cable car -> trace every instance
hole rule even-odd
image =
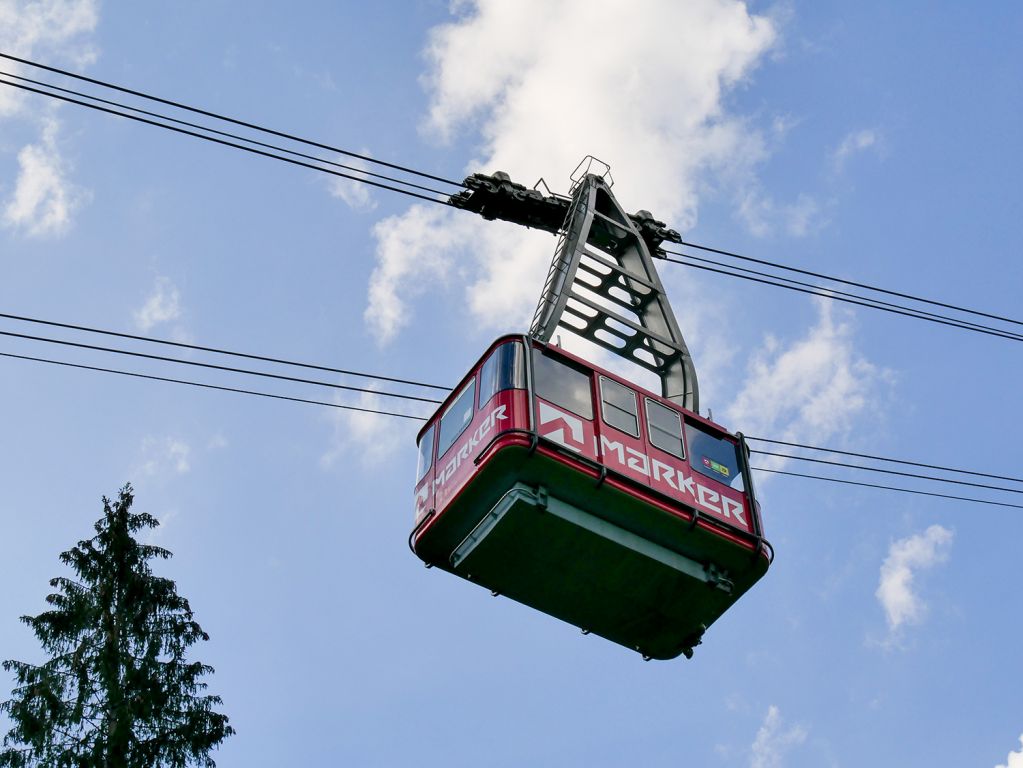
[[[665,398],[645,390],[562,349],[528,336],[503,336],[493,343],[418,434],[419,459],[411,549],[425,562],[653,658],[691,657],[706,630],[767,571],[774,552],[764,537],[743,438]]]
[[[415,524],[409,546],[428,566],[435,566],[653,658],[690,657],[709,626],[766,573],[774,552],[764,537],[744,439],[699,415],[699,391],[694,364],[652,260],[664,240],[681,243],[681,236],[644,211],[628,215],[611,192],[609,166],[587,156],[573,174],[571,196],[547,195],[512,182],[506,173],[474,174],[449,202],[455,207],[555,233],[560,238],[528,335],[500,337],[456,387],[418,435],[419,466],[415,488]],[[659,377],[660,396],[552,344],[560,328]]]

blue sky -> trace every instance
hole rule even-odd
[[[40,650],[17,616],[40,612],[60,552],[90,532],[103,496],[132,481],[139,507],[164,521],[154,540],[176,553],[165,567],[212,638],[195,653],[218,670],[210,681],[238,733],[217,754],[218,765],[458,765],[1023,766],[1017,510],[760,475],[764,525],[778,556],[767,577],[714,626],[692,660],[647,664],[625,650],[420,564],[408,551],[415,424],[0,358],[0,564],[0,658],[36,659]],[[1018,318],[1022,107],[1019,86],[1023,13],[1015,3],[822,3],[644,2],[622,7],[583,1],[316,3],[265,8],[225,1],[166,6],[74,0],[0,1],[0,49],[454,179],[480,169],[565,191],[572,168],[588,152],[610,163],[624,207],[649,209],[693,241]],[[498,333],[525,330],[555,243],[551,237],[336,182],[327,176],[31,96],[0,89],[0,311],[445,384],[454,383]],[[702,404],[732,430],[1019,477],[1020,357],[1014,343],[665,265],[661,272],[700,374]],[[191,372],[0,337],[0,351],[177,376]],[[195,379],[330,400],[332,393],[207,373]],[[337,403],[384,405],[386,400],[337,394]]]

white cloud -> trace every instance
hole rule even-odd
[[[353,210],[364,211],[376,209],[376,201],[372,198],[370,186],[350,179],[332,175],[328,182],[328,190],[333,197],[340,199]],[[369,167],[365,161],[344,157],[337,160],[341,164],[365,171]],[[336,169],[340,173],[344,173],[359,176],[359,172],[345,169]],[[362,154],[369,155],[368,151],[363,150]]]
[[[32,58],[37,55],[56,56],[70,60],[78,66],[84,66],[96,56],[89,44],[80,38],[94,30],[98,20],[98,10],[96,0],[0,0],[0,50],[22,58]],[[24,92],[14,88],[0,88],[0,117],[8,117],[23,111],[28,100]],[[3,69],[14,74],[24,74],[24,66],[8,60],[3,60]]]
[[[745,83],[778,36],[769,18],[750,14],[745,4],[734,0],[696,0],[682,4],[663,0],[641,0],[623,14],[619,5],[578,0],[523,0],[513,3],[479,0],[457,4],[458,20],[433,30],[427,52],[431,68],[425,79],[432,97],[425,129],[444,139],[464,130],[476,130],[482,142],[471,170],[506,171],[526,185],[543,175],[556,188],[584,155],[591,154],[612,163],[616,194],[628,209],[645,208],[677,228],[691,227],[697,216],[697,190],[713,177],[745,178],[764,155],[764,139],[725,107],[725,96]],[[406,214],[383,221],[377,229],[379,265],[371,281],[367,321],[380,341],[391,339],[407,321],[409,301],[432,284],[463,290],[475,327],[489,331],[529,317],[554,246],[552,237],[472,219],[469,214],[412,207]],[[452,272],[453,255],[461,249],[460,271]]]
[[[795,203],[785,206],[785,222],[789,233],[796,237],[803,237],[822,224],[819,218],[820,210],[818,203],[812,197],[802,194],[797,197]]]
[[[850,324],[836,320],[836,309],[827,299],[815,299],[819,320],[805,337],[786,346],[773,337],[768,336],[761,351],[754,355],[742,390],[726,411],[726,423],[742,425],[743,431],[750,434],[797,442],[813,434],[815,443],[824,444],[831,437],[848,430],[857,416],[878,399],[879,386],[887,374],[856,353]],[[770,468],[778,468],[782,463],[765,457],[760,463]]]
[[[77,63],[88,63],[95,55],[90,46],[77,38],[94,30],[98,21],[98,3],[94,0],[0,0],[0,42],[4,51],[25,58],[39,50],[49,53],[60,52]]]
[[[786,752],[793,747],[802,744],[806,740],[807,732],[802,726],[795,725],[787,729],[784,728],[779,709],[772,704],[768,709],[764,720],[756,736],[752,746],[750,764],[751,768],[781,768]]]
[[[134,321],[137,328],[143,332],[147,332],[158,325],[172,322],[180,318],[181,314],[179,291],[169,278],[160,276],[156,280],[153,291],[146,300],[141,308],[134,313]]]
[[[56,106],[12,87],[0,87],[0,118],[17,116],[41,122],[40,140],[22,148],[18,153],[19,173],[13,194],[3,205],[2,221],[7,226],[16,228],[31,236],[59,235],[67,229],[76,206],[87,196],[70,182],[56,140],[59,129]],[[0,0],[0,50],[22,58],[44,58],[52,62],[69,61],[73,67],[80,69],[95,60],[96,52],[86,37],[98,24],[98,5],[96,0]],[[23,74],[27,67],[4,59],[3,69],[14,74]]]
[[[879,140],[879,135],[874,130],[864,129],[847,134],[834,152],[832,159],[833,165],[836,171],[842,171],[848,158],[867,149],[875,146]]]
[[[331,468],[345,455],[354,455],[365,466],[375,466],[388,459],[403,446],[412,445],[422,422],[374,413],[368,411],[387,411],[404,414],[427,413],[431,406],[425,403],[419,408],[407,402],[384,397],[371,392],[362,392],[356,398],[338,393],[333,399],[336,404],[361,408],[367,411],[336,409],[328,415],[333,431],[328,448],[320,458],[320,465],[325,469]]]
[[[1023,768],[1023,735],[1020,736],[1021,749],[1017,752],[1010,752],[1006,760],[1006,763],[998,765],[994,768]]]
[[[786,233],[794,237],[803,237],[819,229],[827,222],[822,218],[820,204],[813,198],[804,194],[799,195],[794,203],[778,203],[771,197],[765,194],[758,184],[752,182],[739,195],[738,209],[739,217],[753,234],[759,237],[765,237],[774,233],[777,225],[781,224]]]
[[[174,475],[182,475],[188,473],[191,468],[191,449],[188,443],[179,438],[171,437],[162,438],[146,437],[143,441],[140,453],[140,459],[133,473],[134,478],[163,478]]]
[[[926,604],[913,590],[914,577],[918,571],[928,569],[947,560],[953,537],[953,532],[939,525],[932,525],[923,532],[891,543],[888,555],[880,568],[880,582],[875,594],[884,609],[889,629],[893,633],[897,631],[906,623],[920,623],[926,612]]]
[[[453,299],[461,303],[477,329],[506,331],[524,328],[531,318],[556,242],[550,234],[499,221],[485,221],[472,215],[416,205],[403,214],[383,220],[375,226],[378,264],[371,275],[368,304],[364,317],[380,342],[387,342],[413,320],[408,301],[430,289],[437,291],[436,282],[446,287],[458,285],[462,291]]]
[[[70,224],[72,212],[86,196],[67,179],[57,144],[58,121],[47,117],[39,143],[28,145],[22,148],[18,155],[19,171],[14,192],[3,207],[3,225],[24,231],[27,235],[35,237],[58,235],[66,231]]]
[[[155,516],[159,522],[158,526],[150,530],[145,539],[146,543],[151,545],[155,544],[164,537],[167,531],[167,527],[173,520],[179,516],[179,509],[173,508]]]

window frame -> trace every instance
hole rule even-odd
[[[525,351],[521,341],[515,339],[497,345],[485,359],[480,366],[476,375],[477,381],[477,391],[476,396],[477,408],[481,409],[493,399],[499,393],[516,389],[526,389],[528,385],[526,379],[525,360],[520,358],[516,361],[516,351],[524,357]],[[484,370],[492,363],[498,366],[497,376],[495,376],[495,389],[487,395],[485,401],[482,387],[484,380]],[[506,372],[500,367],[505,361],[502,356],[507,355],[509,349],[512,349],[511,358],[512,363],[519,362],[522,367],[518,370],[514,370],[506,377],[512,380],[508,386],[502,386],[502,373]],[[515,377],[517,372],[520,377]]]
[[[418,485],[426,476],[433,467],[436,459],[435,451],[436,445],[436,437],[438,431],[439,420],[431,424],[424,434],[422,439],[417,447],[417,473],[416,484]],[[422,466],[423,456],[423,448],[428,442],[430,451],[426,466]]]
[[[648,442],[652,447],[685,461],[688,455],[685,436],[685,424],[681,413],[672,408],[649,397],[644,397],[644,401]],[[663,409],[671,414],[677,419],[679,429],[678,442],[682,453],[677,453],[653,442],[654,427],[650,419],[651,406]]]
[[[472,423],[477,410],[475,406],[477,378],[474,374],[437,420],[438,429],[435,461],[441,459],[455,444],[459,438]],[[470,402],[471,410],[468,418],[458,431],[450,438],[450,442],[442,449],[441,444],[444,420],[462,399],[471,387],[472,395]]]
[[[533,347],[531,351],[535,356],[528,362],[532,367],[531,380],[532,396],[546,401],[577,416],[583,420],[592,422],[596,417],[596,409],[593,392],[593,371],[559,355],[551,354],[539,347]],[[538,369],[537,358],[542,358],[581,377],[580,382],[585,379],[587,384],[588,406],[589,413],[580,413],[576,408],[558,400],[551,399],[548,395],[553,393],[540,391],[540,384],[537,377]]]
[[[747,493],[745,478],[742,469],[742,461],[739,455],[740,444],[732,442],[729,436],[715,434],[714,430],[709,429],[700,423],[687,419],[683,421],[686,434],[686,444],[690,455],[689,462],[691,469],[695,472],[732,490],[743,494]],[[730,455],[735,464],[734,468],[735,474],[734,478],[727,476],[723,478],[720,473],[715,471],[699,462],[694,461],[695,455],[690,444],[689,430],[691,429],[720,443],[728,444],[731,449]],[[712,462],[716,462],[716,459],[703,455]],[[732,484],[738,481],[741,487],[736,487]],[[731,470],[732,466],[722,465]]]
[[[618,431],[636,438],[640,438],[639,400],[636,391],[629,387],[603,374],[599,374],[599,391],[600,413],[601,421],[609,427]],[[631,414],[635,421],[635,432],[631,432],[612,423],[606,418],[605,405],[610,405],[614,408],[627,412],[626,410],[606,400],[604,394],[604,383],[607,382],[623,389],[632,395],[635,412]]]

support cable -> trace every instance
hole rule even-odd
[[[930,475],[892,470],[830,460],[820,459],[803,456],[753,449],[752,453],[762,455],[853,469],[945,483],[961,485],[1018,494],[1023,494],[1023,489],[1011,488],[948,478],[942,478]]]
[[[999,330],[952,319],[941,319],[924,315],[918,311],[907,309],[898,309],[877,304],[870,301],[860,301],[836,295],[823,288],[819,291],[741,274],[728,270],[701,265],[667,257],[661,257],[668,261],[692,268],[795,291],[802,293],[860,306],[876,309],[894,314],[905,316],[1015,341],[1023,341],[1023,334]]]
[[[211,347],[121,332],[6,313],[0,313],[0,319],[5,319],[103,335],[205,352],[326,372],[390,382],[449,392],[450,387],[414,381],[406,379],[366,373],[326,366]]]
[[[998,315],[970,309],[951,304],[890,290],[867,284],[835,277],[778,263],[746,256],[733,252],[689,242],[681,241],[680,245],[689,247],[745,261],[773,267],[780,269],[877,292],[897,297],[928,304],[1018,325],[1023,325],[1023,321],[1013,319]],[[685,255],[671,251],[667,251],[679,255]]]
[[[744,273],[780,281],[790,285],[801,286],[824,292],[816,295],[832,298],[842,296],[867,302],[874,308],[888,307],[909,312],[920,319],[934,318],[953,322],[966,330],[992,331],[1009,335],[1023,340],[1023,335],[970,321],[926,311],[869,297],[834,289],[829,286],[823,286],[748,268],[725,264],[690,254],[678,254],[693,261],[725,268]],[[671,259],[672,263],[681,263]]]
[[[822,476],[756,467],[751,468],[757,471],[825,481],[837,483],[899,492],[926,496],[965,501],[996,506],[1023,509],[1023,505],[980,499],[972,497],[964,497],[890,486],[846,480]]]
[[[449,202],[412,191],[316,165],[300,160],[288,157],[201,133],[99,105],[0,78],[0,84],[3,84],[88,108],[208,141],[214,143],[238,149],[253,154],[274,159],[376,187],[393,191],[409,196],[441,205],[453,207]]]
[[[425,421],[425,418],[412,415],[353,406],[330,402],[313,400],[198,382],[106,368],[36,357],[0,352],[2,357],[45,363],[59,366],[107,373],[143,379],[179,384],[214,390],[330,407],[338,409],[355,411],[421,421]]]
[[[380,396],[436,404],[440,404],[440,400],[404,394],[382,391],[284,375],[182,359],[84,343],[5,331],[0,331],[1,336],[90,350],[197,367],[297,383],[315,385],[339,390],[371,394]]]
[[[387,181],[443,196],[449,193],[357,167],[336,162],[312,155],[250,138],[237,134],[219,130],[159,113],[146,110],[123,103],[97,97],[83,92],[65,88],[12,73],[0,70],[0,76],[12,78],[58,92],[72,95],[98,103],[127,110],[139,114],[214,134],[305,159]]]
[[[0,52],[1,58],[43,70],[257,131],[458,187],[465,187],[463,183],[319,142],[171,100],[13,55]],[[440,191],[274,145],[141,109],[11,73],[0,73],[35,85],[146,115],[287,154],[440,195]],[[788,271],[930,305],[1022,326],[1023,321],[910,294],[786,265],[692,242],[680,241],[680,245],[728,257]],[[441,204],[448,202],[362,178],[353,176],[230,142],[99,106],[6,80],[0,80],[4,84],[182,133],[258,154]],[[846,299],[838,299],[837,291],[822,293],[810,290],[806,292],[852,303],[1010,339],[1023,341],[1023,335],[1002,332],[996,329],[846,293]],[[668,258],[668,260],[697,268],[720,271]],[[694,255],[673,251],[665,252],[698,260]],[[765,283],[794,290],[800,290],[790,285]],[[769,276],[777,280],[787,280],[778,276]],[[808,285],[797,281],[786,281],[801,285]]]
[[[465,186],[461,182],[455,181],[400,165],[388,162],[340,148],[230,117],[121,86],[108,82],[5,53],[0,52],[0,58],[6,59],[88,83],[205,116],[264,133],[362,160],[368,162],[459,187]]]
[[[746,435],[746,439],[754,441],[828,453],[836,454],[871,460],[905,465],[988,478],[1019,483],[1023,483],[1023,478],[1008,476],[954,468],[938,465],[855,452],[830,448],[825,448],[796,442],[784,441]]]

